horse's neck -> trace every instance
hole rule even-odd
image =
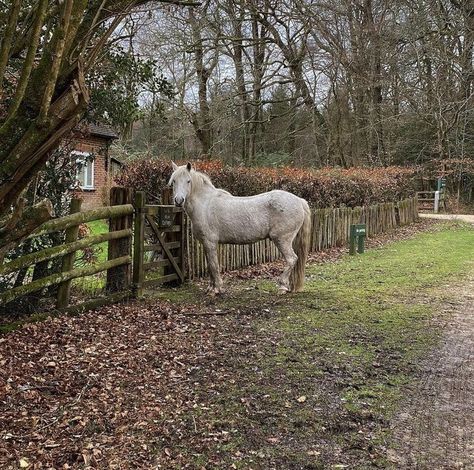
[[[188,197],[185,204],[185,208],[187,213],[193,222],[196,219],[201,219],[208,204],[210,198],[214,197],[217,191],[215,187],[205,185],[198,190],[200,191],[193,191]]]

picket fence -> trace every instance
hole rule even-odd
[[[310,251],[315,252],[348,244],[351,224],[366,223],[368,237],[388,231],[398,226],[410,224],[418,218],[417,203],[417,197],[403,200],[396,203],[381,203],[365,207],[350,208],[346,207],[319,209],[312,209],[312,221]],[[219,246],[219,259],[222,272],[230,271],[248,266],[270,262],[279,259],[281,255],[272,241],[267,239],[252,244],[242,245],[233,245],[227,244]],[[186,218],[185,226],[186,242],[187,275],[188,279],[198,279],[207,275],[207,265],[202,244],[194,238],[190,220]]]

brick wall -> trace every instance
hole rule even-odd
[[[82,209],[89,209],[102,206],[108,203],[108,195],[110,187],[113,183],[108,176],[107,160],[108,150],[107,139],[94,136],[80,137],[74,149],[79,152],[86,152],[94,154],[94,189],[80,189],[74,192],[75,196],[79,197],[83,200]]]

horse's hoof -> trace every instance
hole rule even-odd
[[[217,289],[212,289],[208,291],[208,295],[212,297],[215,297],[223,295],[223,291],[221,291]]]

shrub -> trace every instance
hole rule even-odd
[[[347,206],[352,207],[380,202],[395,201],[412,195],[416,192],[415,170],[410,168],[392,167],[371,169],[367,168],[338,169],[328,168],[313,170],[287,167],[283,168],[256,168],[223,166],[220,161],[196,161],[193,166],[208,175],[216,187],[220,187],[238,196],[252,195],[275,189],[287,190],[305,199],[314,207]],[[158,202],[161,191],[166,185],[171,173],[171,162],[163,160],[147,159],[134,161],[123,170],[116,178],[118,184],[147,192],[147,201]]]

